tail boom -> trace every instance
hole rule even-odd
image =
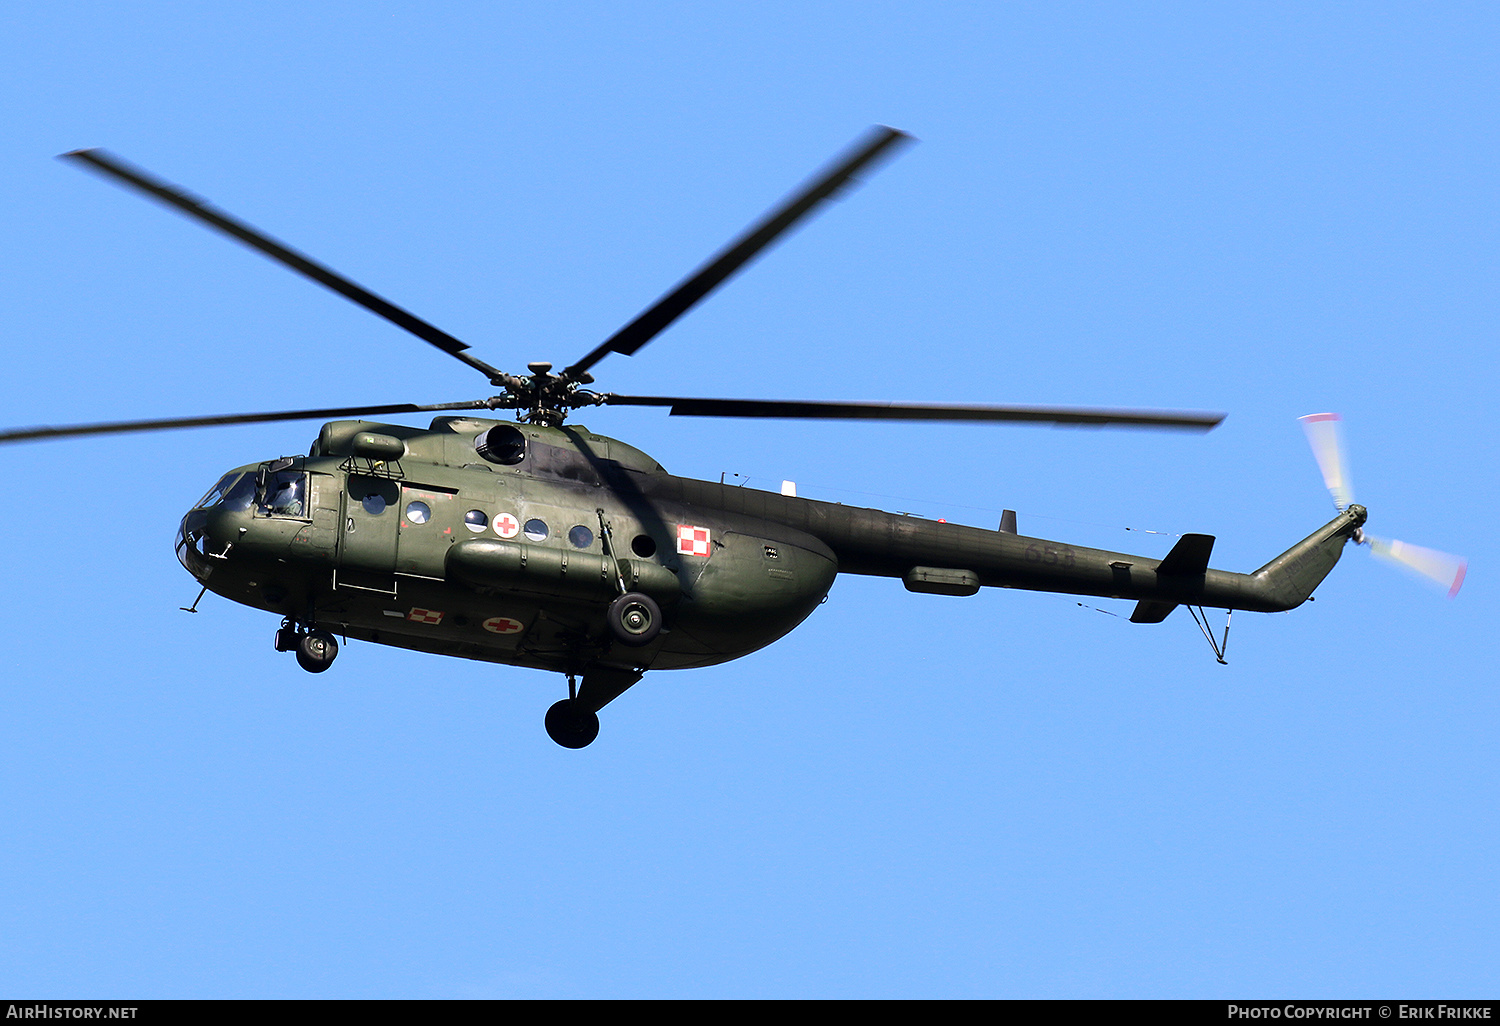
[[[726,528],[759,538],[768,523],[788,526],[816,537],[834,553],[840,573],[904,579],[909,589],[955,595],[970,595],[983,586],[1132,600],[1151,604],[1141,612],[1157,623],[1177,604],[1266,612],[1289,610],[1303,603],[1338,561],[1344,546],[1366,521],[1365,507],[1354,505],[1252,574],[1235,573],[1207,568],[1213,540],[1207,535],[1184,535],[1165,558],[1100,550],[1017,534],[1008,517],[1004,529],[995,531],[726,485],[666,477],[655,481],[660,498],[683,506],[719,510]],[[964,586],[928,587],[922,581],[948,581],[950,577]]]
[[[1041,539],[948,524],[936,525],[899,518],[898,530],[881,537],[878,548],[854,531],[829,541],[840,559],[840,572],[902,577],[914,568],[954,567],[971,574],[976,585],[1137,600],[1137,622],[1160,622],[1178,604],[1263,612],[1285,611],[1301,605],[1338,562],[1345,545],[1367,519],[1364,507],[1354,505],[1258,570],[1248,574],[1211,569],[1206,565],[1214,539],[1205,535],[1185,535],[1164,559],[1066,545]]]

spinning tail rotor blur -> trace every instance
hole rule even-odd
[[[1360,529],[1352,536],[1356,543],[1368,546],[1373,554],[1413,571],[1445,588],[1450,599],[1458,593],[1466,574],[1467,562],[1465,558],[1400,541],[1375,537]],[[1342,435],[1342,419],[1337,413],[1320,413],[1299,418],[1334,504],[1342,512],[1354,501]]]

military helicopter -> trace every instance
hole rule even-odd
[[[1222,414],[1056,407],[756,400],[627,395],[594,391],[592,369],[610,354],[634,354],[791,228],[911,138],[899,130],[879,126],[622,329],[558,373],[548,362],[531,362],[524,376],[501,371],[471,354],[466,344],[284,244],[102,150],[79,150],[62,156],[171,206],[387,319],[483,375],[497,393],[487,398],[432,405],[399,404],[106,423],[0,431],[0,442],[262,422],[327,419],[307,453],[245,464],[227,472],[182,518],[174,543],[180,563],[202,585],[190,613],[208,591],[282,617],[273,644],[312,673],[326,672],[339,653],[338,637],[562,673],[569,692],[545,713],[546,732],[560,746],[581,749],[598,736],[598,711],[653,670],[702,667],[742,657],[788,634],[822,602],[839,572],[899,578],[909,591],[955,596],[1001,587],[1135,600],[1134,623],[1160,623],[1179,605],[1189,606],[1222,663],[1224,647],[1207,628],[1206,607],[1278,612],[1300,606],[1335,565],[1347,541],[1362,542],[1367,511],[1349,498],[1331,414],[1313,419],[1310,430],[1339,515],[1252,574],[1209,569],[1213,537],[1187,533],[1162,560],[1022,536],[1010,510],[994,531],[798,497],[673,475],[640,449],[567,421],[574,410],[598,406],[663,406],[673,416],[1049,423],[1205,430],[1219,424]],[[1379,550],[1458,586],[1464,572],[1453,556],[1382,542]],[[361,417],[439,412],[427,428],[372,422]],[[474,412],[512,411],[513,422],[477,416]]]

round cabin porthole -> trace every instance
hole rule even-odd
[[[423,501],[412,501],[406,508],[406,518],[408,522],[414,525],[424,524],[430,520],[431,514],[430,507]]]
[[[384,497],[378,493],[371,493],[364,496],[361,500],[361,504],[366,513],[372,516],[377,516],[383,513],[387,505]]]
[[[525,537],[529,540],[535,542],[545,541],[549,534],[549,530],[545,522],[539,519],[531,519],[526,522],[523,529]]]
[[[488,517],[484,512],[477,510],[470,510],[464,514],[465,527],[473,533],[482,533],[488,528]]]
[[[576,525],[568,532],[568,540],[575,548],[586,549],[592,544],[594,537],[593,533],[588,527],[581,525]]]

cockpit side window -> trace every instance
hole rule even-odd
[[[306,506],[306,475],[300,471],[280,471],[268,475],[258,506],[258,511],[261,515],[303,517]]]

